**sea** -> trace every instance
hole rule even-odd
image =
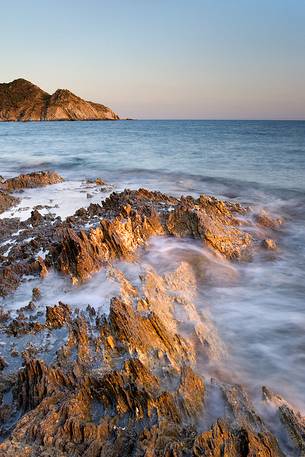
[[[266,385],[284,397],[304,414],[305,406],[305,121],[260,121],[134,120],[136,121],[7,123],[0,124],[0,175],[6,177],[38,170],[55,170],[65,178],[65,182],[44,188],[27,190],[21,194],[22,200],[19,206],[4,213],[1,217],[15,216],[26,219],[34,205],[50,203],[53,208],[49,210],[64,218],[80,207],[103,200],[110,192],[142,187],[167,193],[175,196],[186,195],[198,196],[203,193],[247,205],[257,210],[264,209],[285,221],[278,232],[278,250],[274,256],[257,256],[248,262],[220,265],[197,243],[191,240],[153,239],[148,247],[143,260],[162,273],[173,268],[181,261],[189,262],[199,274],[197,305],[203,312],[208,312],[226,350],[223,360],[218,362],[217,373],[220,378],[244,384],[253,397],[258,396],[262,385]],[[78,289],[69,289],[63,278],[52,276],[42,286],[46,304],[60,299],[73,305],[84,305],[89,301],[95,305],[106,303],[115,292],[102,276],[97,275],[88,285]],[[32,287],[23,284],[13,297],[3,299],[3,306],[13,307],[27,301]],[[84,180],[101,178],[112,186],[111,190],[99,191],[92,189],[90,196],[83,188]],[[125,266],[125,271],[135,275],[134,266]]]

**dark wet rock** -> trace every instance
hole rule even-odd
[[[6,310],[5,310],[3,306],[1,306],[0,309],[0,323],[5,322],[10,318],[10,312]]]
[[[14,345],[11,349],[10,354],[11,356],[15,358],[15,357],[19,357],[20,353],[19,355],[19,352],[15,346]]]
[[[20,312],[30,312],[35,311],[36,307],[35,303],[32,301],[30,301],[27,305],[23,307],[18,310],[20,316]]]
[[[7,363],[5,359],[3,358],[5,357],[0,356],[0,371],[4,370],[4,369],[7,365]]]
[[[1,213],[7,210],[13,206],[17,205],[19,202],[21,200],[7,193],[0,190],[0,213]],[[0,183],[0,189],[3,184],[4,183]]]
[[[96,312],[95,308],[93,306],[89,305],[88,305],[86,309],[86,312],[87,310],[89,316],[91,317],[95,317],[97,313]]]
[[[1,269],[0,270],[0,296],[4,296],[10,293],[15,290],[18,286],[21,280],[21,275],[18,270],[16,271],[12,268],[8,266]]]
[[[26,320],[22,319],[22,315],[20,318],[13,319],[13,320],[7,327],[7,333],[15,337],[23,335],[30,333],[35,333],[39,332],[43,329],[43,325],[38,322],[30,322]]]
[[[7,232],[4,239],[8,242],[0,249],[0,253],[5,253],[9,247],[9,252],[0,259],[0,296],[4,296],[16,289],[20,283],[23,275],[39,275],[43,276],[47,274],[47,267],[42,256],[43,253],[47,254],[48,247],[53,241],[54,232],[60,222],[51,220],[45,215],[41,224],[33,225],[31,219],[21,222],[17,219],[13,219],[13,224],[8,223],[7,219],[4,220],[2,225],[0,219],[0,234],[2,228],[4,234]]]
[[[37,205],[33,207],[33,210],[37,210],[40,211],[44,209],[50,210],[51,209],[58,208],[58,204],[54,205]]]
[[[34,209],[31,213],[30,221],[33,226],[36,226],[42,223],[44,220],[43,216],[41,215],[37,209]]]
[[[70,224],[75,227],[80,226],[84,226],[87,222],[91,225],[95,225],[95,226],[99,225],[100,218],[104,215],[104,211],[101,205],[96,203],[92,203],[86,208],[81,208],[76,211],[75,214],[66,218],[66,223]]]
[[[9,239],[15,232],[19,230],[22,224],[19,218],[3,218],[5,219],[0,219],[0,237],[1,241],[5,241]]]
[[[0,296],[5,296],[14,291],[19,285],[23,276],[26,275],[36,275],[41,273],[43,266],[37,261],[30,261],[23,263],[12,263],[10,267],[10,265],[6,265],[0,268]]]

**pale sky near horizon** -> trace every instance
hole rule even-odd
[[[20,77],[30,80],[48,92],[53,92],[58,88],[67,88],[81,97],[108,105],[123,117],[144,118],[239,119],[305,119],[305,0],[73,0],[16,0],[12,2],[0,0],[1,13],[0,70],[0,82],[7,82]]]

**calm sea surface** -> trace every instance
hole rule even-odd
[[[65,216],[81,206],[77,187],[80,179],[100,177],[113,184],[116,189],[146,187],[176,195],[208,193],[270,210],[273,214],[284,217],[285,223],[280,235],[278,257],[269,260],[258,258],[250,263],[235,266],[239,279],[232,283],[210,265],[210,272],[199,286],[198,306],[208,309],[229,352],[229,366],[238,380],[247,384],[251,389],[266,384],[285,396],[305,413],[305,138],[305,122],[245,121],[121,121],[109,122],[0,123],[0,174],[5,176],[42,169],[55,169],[67,179],[58,190],[29,191],[24,194],[28,200],[39,201],[47,198],[52,194]],[[157,269],[185,258],[197,268],[201,261],[196,244],[162,240],[151,243],[150,261]],[[94,197],[98,202],[99,195]]]

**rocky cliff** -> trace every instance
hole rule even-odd
[[[59,89],[52,95],[49,94],[30,82],[23,79],[17,79],[9,83],[4,83],[0,84],[0,121],[32,121],[73,120],[116,120],[120,117],[110,109],[104,105],[84,100],[65,89]]]

